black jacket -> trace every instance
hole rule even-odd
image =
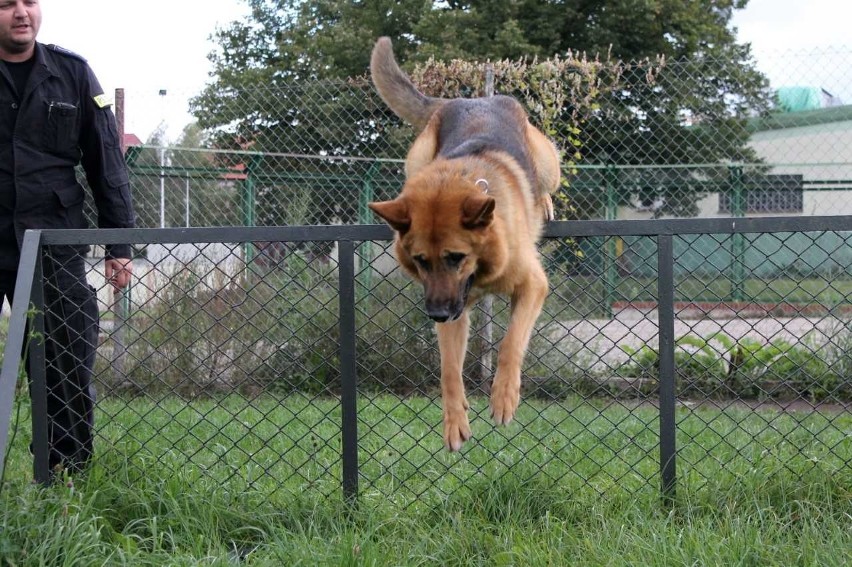
[[[24,230],[31,228],[88,228],[83,209],[85,195],[84,188],[76,179],[75,166],[82,164],[98,213],[98,228],[133,228],[135,218],[131,199],[128,174],[121,150],[114,114],[94,73],[83,58],[60,47],[36,43],[35,61],[24,92],[17,96],[14,83],[5,65],[0,64],[0,197],[0,269],[17,269]],[[130,257],[130,247],[126,245],[107,246],[107,257]]]

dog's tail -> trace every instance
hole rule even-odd
[[[448,100],[444,99],[429,97],[418,91],[408,77],[398,65],[394,57],[391,40],[387,37],[380,37],[374,46],[371,57],[371,72],[373,82],[380,96],[392,111],[398,116],[419,130],[424,127],[434,112]]]

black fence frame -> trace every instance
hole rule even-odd
[[[49,245],[101,245],[119,242],[142,244],[166,243],[171,244],[194,243],[278,241],[288,242],[334,241],[338,244],[339,308],[341,378],[342,490],[345,500],[354,500],[358,494],[359,466],[359,441],[357,425],[357,373],[355,293],[356,273],[356,242],[392,240],[392,231],[384,225],[341,225],[333,226],[259,227],[232,227],[169,229],[27,230],[23,243],[0,381],[0,457],[6,456],[15,389],[22,361],[20,355],[28,338],[25,334],[30,306],[34,309],[32,325],[35,336],[44,331],[41,247]],[[675,291],[673,238],[680,235],[844,231],[852,231],[852,216],[803,216],[795,217],[683,219],[659,220],[563,221],[551,222],[545,229],[544,238],[649,236],[657,239],[659,338],[660,479],[663,498],[670,502],[675,496],[677,473],[675,366]],[[44,343],[30,339],[29,350],[32,414],[34,479],[41,483],[49,483],[47,404]],[[4,461],[0,458],[0,478],[2,478]]]

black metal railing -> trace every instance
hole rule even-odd
[[[29,344],[34,474],[39,483],[50,480],[44,328],[51,283],[42,266],[65,262],[57,247],[132,242],[141,252],[132,289],[115,300],[91,263],[89,275],[105,305],[114,300],[125,305],[103,317],[94,379],[101,391],[96,410],[110,419],[96,432],[95,456],[124,451],[120,465],[105,459],[102,466],[130,466],[161,432],[134,433],[134,427],[156,430],[155,411],[173,417],[199,400],[209,401],[213,409],[194,409],[194,419],[226,436],[216,443],[232,444],[219,455],[204,446],[213,438],[197,432],[176,433],[181,459],[203,461],[208,472],[233,458],[227,477],[240,476],[247,462],[282,484],[293,479],[300,491],[316,485],[316,477],[336,476],[347,500],[359,494],[361,481],[382,491],[388,469],[396,487],[421,473],[423,454],[452,477],[455,464],[444,461],[435,417],[422,417],[421,409],[438,404],[435,346],[430,324],[418,309],[419,289],[397,273],[390,255],[391,230],[379,225],[290,227],[29,231],[25,237],[0,380],[0,454],[5,454],[21,351]],[[538,415],[569,452],[598,443],[606,455],[541,456],[514,430],[485,435],[480,454],[466,462],[477,471],[487,468],[479,459],[490,455],[503,467],[505,450],[514,450],[548,476],[598,477],[614,482],[632,470],[641,483],[648,481],[647,460],[656,458],[663,495],[674,497],[683,447],[697,446],[684,462],[701,477],[705,459],[721,442],[702,442],[692,428],[713,430],[722,418],[701,413],[708,404],[744,432],[742,409],[764,404],[784,414],[795,403],[824,417],[818,434],[843,432],[837,416],[849,408],[852,377],[843,373],[846,344],[830,334],[819,344],[807,342],[808,332],[785,328],[810,315],[811,332],[828,322],[846,324],[852,293],[852,216],[551,222],[541,248],[553,289],[528,356],[524,400],[530,400],[531,416],[517,419],[532,430]],[[472,398],[487,395],[489,377],[476,362],[492,355],[499,336],[483,337],[475,320],[466,379]],[[748,268],[736,283],[714,267],[713,255],[739,250],[745,263],[752,248],[760,249],[761,275]],[[767,251],[767,241],[791,254],[802,254],[803,241],[819,249],[822,261],[792,274]],[[620,428],[630,417],[651,439],[627,458]],[[270,436],[258,428],[272,427],[289,441],[282,450],[293,463],[279,474]],[[694,236],[714,237],[719,244],[696,270]],[[842,466],[848,466],[852,455],[832,438],[819,443]],[[500,302],[477,318],[505,327],[508,308]],[[733,307],[719,288],[741,287],[743,300]],[[761,330],[768,321],[799,337],[797,341]],[[594,264],[584,264],[583,242],[602,252]],[[758,433],[785,429],[773,425],[778,417],[761,417]],[[627,287],[597,285],[615,270]],[[311,430],[313,449],[286,429]],[[240,427],[226,435],[217,410]],[[314,424],[338,421],[339,436]],[[577,407],[600,412],[586,417],[570,416]],[[390,413],[395,434],[377,423]],[[484,417],[488,410],[474,401],[473,418]],[[747,450],[728,440],[737,457]],[[707,308],[707,297],[718,293],[720,299]],[[828,403],[841,413],[822,413]],[[115,426],[129,414],[131,425]],[[256,423],[243,415],[255,409]],[[34,335],[27,337],[28,312]],[[607,428],[598,432],[599,415]],[[239,402],[226,397],[239,391]],[[698,323],[713,322],[711,331]]]

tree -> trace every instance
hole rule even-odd
[[[765,77],[757,71],[748,46],[736,44],[735,32],[729,25],[734,10],[744,8],[749,0],[605,0],[550,0],[492,1],[477,0],[466,2],[447,2],[445,7],[431,11],[413,31],[424,40],[416,57],[439,56],[444,52],[463,59],[496,59],[521,53],[542,57],[571,50],[610,55],[625,62],[621,78],[624,85],[601,100],[601,111],[584,125],[582,135],[583,163],[620,165],[713,164],[723,162],[755,162],[759,159],[747,145],[746,119],[769,112],[774,98]],[[696,200],[706,191],[728,183],[725,178],[707,183],[708,172],[657,168],[618,171],[616,185],[629,188],[616,196],[621,204],[636,198],[637,194],[652,193],[664,205],[656,213],[694,214]],[[585,182],[596,189],[607,184],[598,170],[586,173]]]
[[[373,28],[383,22],[385,33],[394,34],[396,20],[403,30],[418,11],[431,5],[423,0],[396,2],[320,2],[315,3],[266,0],[248,0],[254,14],[250,22],[235,22],[216,34],[221,49],[210,56],[214,64],[214,80],[190,103],[200,126],[211,132],[212,142],[217,148],[253,151],[264,155],[245,165],[245,154],[219,155],[222,166],[248,165],[257,190],[257,224],[288,224],[293,221],[293,203],[306,212],[300,216],[301,222],[322,224],[359,219],[359,196],[366,188],[391,195],[390,178],[396,190],[402,174],[398,163],[383,164],[379,176],[373,164],[347,158],[352,156],[401,157],[411,136],[379,135],[378,131],[395,132],[399,126],[378,98],[364,75],[375,34]],[[359,49],[338,49],[343,43],[360,45]],[[337,27],[346,21],[353,24],[345,31]]]
[[[746,118],[767,112],[773,102],[766,80],[755,68],[748,45],[738,45],[730,21],[734,10],[744,8],[748,0],[447,0],[436,3],[422,0],[247,0],[253,11],[248,22],[235,22],[215,34],[221,49],[211,55],[215,79],[193,103],[201,127],[219,130],[218,144],[233,145],[250,138],[258,150],[369,156],[401,156],[405,145],[400,138],[374,135],[388,129],[384,111],[365,102],[375,98],[332,92],[340,84],[315,82],[360,77],[360,88],[371,90],[363,79],[374,40],[379,34],[394,37],[397,58],[410,70],[432,59],[492,60],[538,58],[584,52],[591,56],[624,60],[619,79],[625,84],[599,101],[600,107],[581,127],[583,162],[616,165],[710,163],[757,160],[747,146]],[[683,189],[684,171],[636,169],[623,182],[644,191],[676,184]],[[693,183],[692,196],[678,201],[671,197],[665,200],[675,212],[689,212],[702,185]],[[333,124],[316,122],[318,108],[345,118]],[[306,167],[290,162],[286,167]]]

